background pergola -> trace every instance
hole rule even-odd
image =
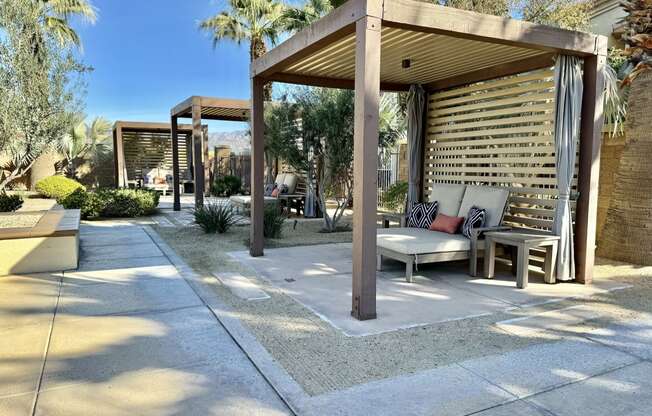
[[[579,197],[576,210],[576,280],[590,283],[594,259],[600,145],[602,122],[602,101],[607,45],[604,37],[455,9],[409,0],[351,0],[252,63],[252,220],[250,254],[255,257],[263,254],[263,190],[264,148],[263,87],[266,82],[277,81],[318,86],[355,89],[354,160],[354,203],[352,313],[358,319],[376,318],[376,215],[378,124],[379,90],[407,91],[411,84],[422,84],[430,95],[445,89],[552,66],[555,55],[562,54],[579,56],[584,59],[582,114],[578,183]],[[409,68],[404,68],[404,59],[410,59]]]
[[[172,156],[173,152],[170,140],[172,126],[168,123],[127,121],[115,121],[113,130],[115,187],[127,187],[130,180],[135,180],[145,174],[144,170],[156,168],[172,169]],[[192,125],[178,125],[178,132],[182,139],[181,147],[177,150],[184,158],[181,169],[185,172],[190,169],[192,164],[190,158],[192,154],[190,143],[192,135]],[[205,130],[206,126],[201,127]]]
[[[250,112],[250,101],[242,100],[195,96],[191,96],[171,109],[171,124],[173,148],[173,163],[174,191],[174,210],[180,211],[179,176],[178,133],[179,133],[178,118],[192,118],[192,136],[194,161],[195,193],[195,206],[203,206],[204,193],[208,186],[205,182],[209,176],[206,171],[209,167],[207,162],[208,152],[202,157],[204,148],[208,146],[208,138],[203,132],[201,126],[202,119],[209,120],[244,121],[248,121]]]

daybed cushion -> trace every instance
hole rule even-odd
[[[458,216],[458,214],[465,190],[466,185],[460,184],[434,184],[431,193],[430,200],[431,202],[438,201],[438,213],[442,213],[449,216]]]
[[[286,174],[284,173],[278,173],[273,184],[278,185],[276,186],[283,184],[285,179]]]
[[[492,227],[499,226],[501,222],[508,197],[509,197],[509,190],[505,188],[495,187],[477,186],[467,185],[457,216],[467,216],[471,207],[476,206],[486,210],[485,227]]]
[[[292,174],[286,174],[284,178],[283,184],[287,186],[287,192],[283,192],[281,193],[293,194],[295,190],[297,183],[298,179],[296,175]]]
[[[404,254],[420,254],[459,251],[468,251],[470,248],[470,240],[465,237],[461,234],[450,234],[426,229],[401,227],[399,228],[377,229],[377,246]]]

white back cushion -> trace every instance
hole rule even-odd
[[[279,173],[276,178],[274,182],[274,184],[279,185],[284,184],[284,182],[286,174],[284,173]]]
[[[494,227],[501,224],[503,215],[507,200],[509,196],[509,190],[501,187],[475,186],[469,185],[466,188],[457,216],[466,217],[471,207],[475,206],[486,210],[486,214],[485,227]]]
[[[461,202],[465,191],[466,185],[462,184],[433,184],[433,186],[430,197],[430,202],[438,201],[438,208],[436,212],[451,216],[457,216],[460,209]]]
[[[283,184],[285,184],[288,188],[288,194],[293,194],[295,190],[298,179],[296,175],[294,174],[289,173],[285,175],[285,176]]]

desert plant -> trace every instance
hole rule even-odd
[[[36,191],[41,195],[48,198],[53,198],[60,202],[61,201],[76,190],[80,188],[84,189],[83,185],[72,179],[56,175],[54,176],[47,177],[37,182],[35,186]]]
[[[225,233],[235,222],[235,216],[231,207],[227,205],[210,203],[197,207],[192,211],[196,222],[206,233]]]
[[[281,238],[284,223],[287,217],[281,210],[278,206],[274,204],[270,204],[265,207],[264,214],[264,225],[263,229],[265,238]]]
[[[382,195],[382,203],[384,207],[392,211],[401,211],[404,207],[408,190],[408,183],[404,181],[398,181],[390,186]]]
[[[5,191],[0,191],[0,212],[11,212],[15,211],[21,207],[23,202],[23,198],[17,194],[8,195]]]
[[[226,175],[221,177],[216,178],[211,191],[213,195],[220,196],[224,196],[228,197],[235,194],[240,193],[242,184],[240,178],[235,176],[230,175]]]

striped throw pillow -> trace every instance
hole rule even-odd
[[[472,234],[472,230],[475,228],[480,228],[484,226],[486,218],[486,210],[473,205],[469,210],[462,227],[462,234],[468,238],[471,238]]]
[[[436,216],[438,203],[436,201],[435,202],[425,203],[413,203],[408,215],[408,222],[407,220],[408,227],[417,228],[421,228],[428,229]]]

